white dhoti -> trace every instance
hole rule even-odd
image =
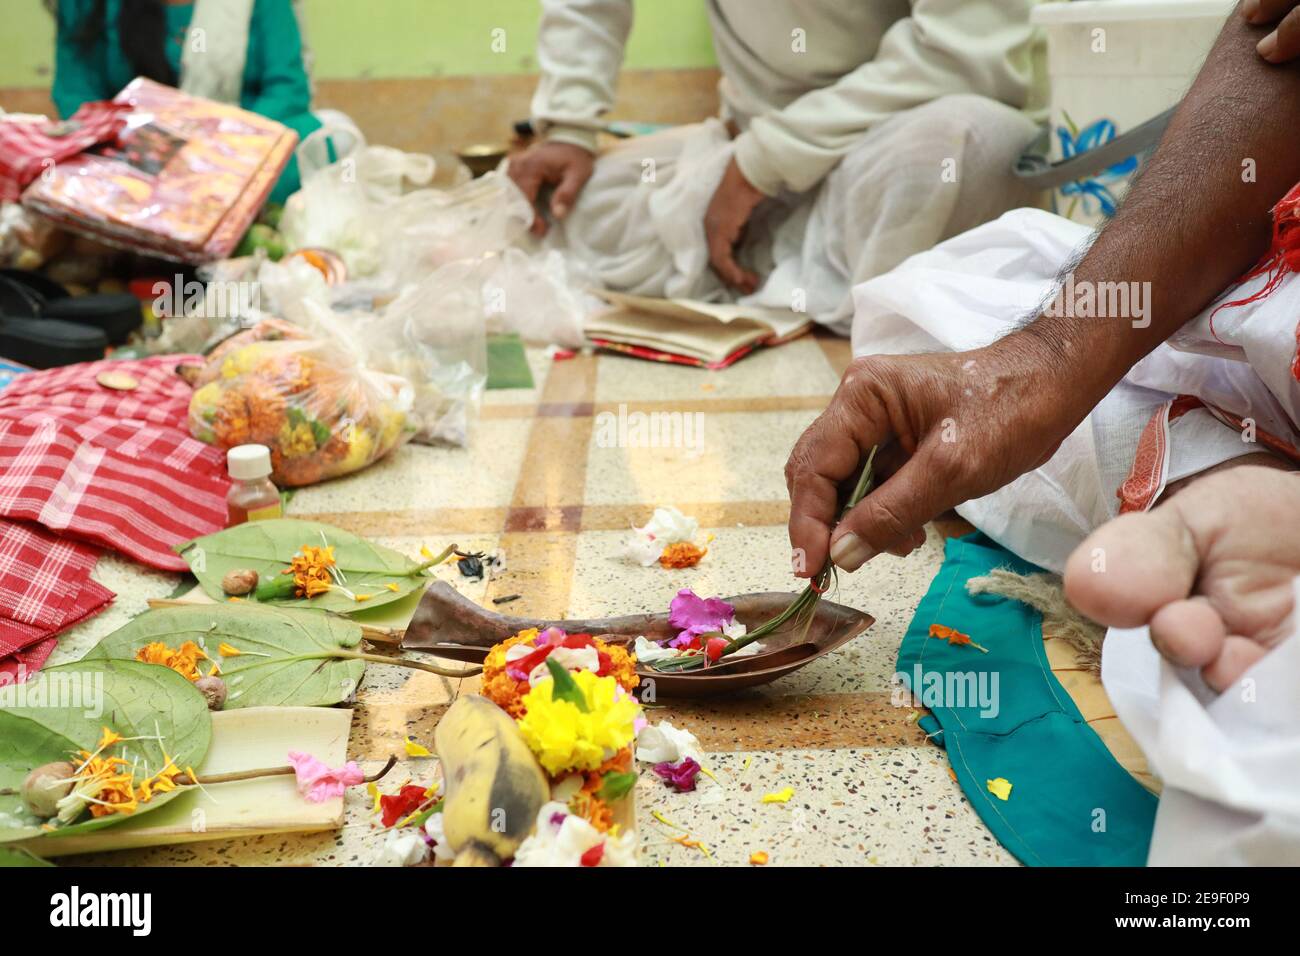
[[[1037,133],[1037,126],[1021,112],[987,98],[955,94],[899,114],[871,129],[817,188],[798,195],[783,195],[761,205],[749,224],[740,253],[741,261],[765,278],[758,291],[741,302],[806,311],[813,319],[847,334],[852,313],[851,286],[889,271],[909,256],[1034,198],[1010,172],[1016,159]],[[561,251],[598,286],[636,294],[728,301],[735,297],[710,269],[703,225],[705,212],[732,154],[732,144],[721,121],[708,121],[626,141],[601,156],[570,217],[550,230],[545,244]]]
[[[958,513],[1007,548],[1038,565],[1060,573],[1070,553],[1093,530],[1126,507],[1130,510],[1150,507],[1167,484],[1267,447],[1300,457],[1300,384],[1291,373],[1300,305],[1300,277],[1292,276],[1263,301],[1220,311],[1209,329],[1210,307],[1135,366],[1064,442],[1048,463],[995,493],[959,506]],[[1037,209],[1020,209],[915,256],[894,271],[854,288],[853,352],[857,355],[972,349],[991,343],[1043,306],[1071,255],[1089,238],[1087,228]],[[1264,276],[1234,292],[1232,298],[1244,298],[1264,283]],[[1078,319],[1113,323],[1117,335],[1128,330],[1123,318]]]
[[[1212,306],[1140,362],[1066,440],[1048,463],[993,494],[958,507],[962,516],[1018,555],[1057,572],[1084,537],[1119,511],[1153,505],[1166,484],[1268,446],[1300,462],[1300,385],[1294,372],[1300,311],[1300,276],[1291,276],[1261,302],[1219,310],[1210,329]],[[1103,646],[1103,682],[1114,707],[1164,785],[1149,857],[1149,864],[1237,865],[1300,864],[1300,627],[1249,670],[1241,682],[1216,697],[1195,672],[1176,668],[1160,658],[1144,629],[1109,631]],[[1070,256],[1089,236],[1085,228],[1039,210],[1017,210],[909,260],[893,272],[855,288],[854,355],[969,349],[987,344],[1042,307]],[[1245,299],[1267,281],[1261,276],[1227,297]],[[1117,335],[1127,331],[1118,317],[1081,320],[1114,322]]]

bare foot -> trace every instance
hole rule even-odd
[[[1300,474],[1273,467],[1239,465],[1196,479],[1148,513],[1119,516],[1097,530],[1070,556],[1065,575],[1065,595],[1078,610],[1102,624],[1119,627],[1149,625],[1154,645],[1167,659],[1178,665],[1200,668],[1208,685],[1222,692],[1289,633],[1294,603],[1292,581],[1300,572]]]

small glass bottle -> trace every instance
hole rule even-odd
[[[280,493],[269,477],[272,470],[269,449],[262,444],[246,444],[230,448],[227,454],[228,472],[233,481],[227,497],[229,525],[232,526],[250,521],[278,518],[283,515]]]

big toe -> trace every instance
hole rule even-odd
[[[1122,515],[1099,528],[1078,547],[1067,562],[1064,580],[1066,598],[1082,613],[1104,625],[1120,627],[1136,627],[1149,623],[1158,609],[1189,596],[1197,574],[1198,560],[1192,536],[1174,508],[1159,508],[1149,513]]]

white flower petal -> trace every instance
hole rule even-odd
[[[634,643],[633,652],[639,663],[651,663],[655,661],[680,656],[680,651],[674,648],[663,646],[649,640],[643,636],[638,636]]]
[[[689,757],[703,763],[698,740],[692,732],[676,728],[667,721],[661,721],[657,724],[643,728],[636,738],[636,760],[654,763],[677,763]]]
[[[429,848],[419,831],[413,830],[390,830],[380,853],[372,865],[382,867],[401,867],[414,865],[423,862],[427,859]]]

